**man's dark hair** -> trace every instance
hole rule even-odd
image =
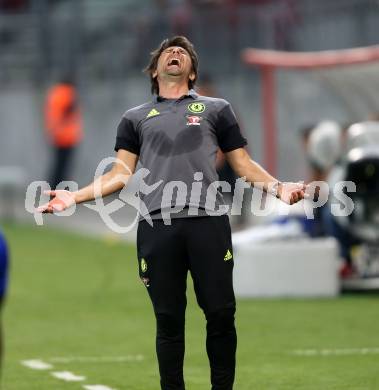
[[[162,41],[158,48],[151,52],[150,62],[144,70],[144,72],[150,75],[151,85],[151,91],[154,95],[154,93],[159,94],[159,87],[157,77],[153,78],[153,74],[157,67],[158,60],[162,52],[168,48],[174,46],[182,47],[184,49],[189,53],[191,59],[192,65],[192,71],[195,75],[194,80],[189,80],[188,83],[189,90],[193,88],[196,82],[198,74],[198,56],[195,50],[193,45],[186,37],[182,36],[175,36],[175,37]]]

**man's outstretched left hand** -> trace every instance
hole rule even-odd
[[[296,203],[303,199],[308,198],[308,194],[306,194],[306,190],[307,188],[306,184],[302,183],[283,182],[279,184],[278,189],[278,194],[280,199],[284,202],[291,205]]]

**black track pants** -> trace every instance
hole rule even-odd
[[[233,261],[230,226],[227,216],[202,217],[172,219],[171,224],[166,226],[162,220],[155,220],[153,228],[145,221],[140,222],[138,228],[137,241],[140,276],[146,287],[153,304],[157,325],[156,347],[161,379],[161,389],[166,390],[181,390],[185,389],[183,375],[185,311],[186,307],[186,288],[187,272],[190,270],[198,303],[205,313],[207,324],[207,334],[206,347],[211,369],[212,390],[232,390],[234,381],[236,345],[237,341],[234,323],[235,300],[232,282]]]

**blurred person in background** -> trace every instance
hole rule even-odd
[[[191,42],[185,37],[178,36],[164,41],[151,54],[150,62],[145,70],[150,77],[152,91],[155,96],[151,101],[126,111],[118,125],[116,144],[117,160],[111,170],[88,186],[75,192],[60,190],[47,192],[54,199],[39,208],[39,212],[61,211],[73,205],[95,199],[95,184],[100,185],[100,194],[104,197],[123,188],[135,171],[138,162],[149,172],[145,185],[160,184],[159,189],[141,196],[153,224],[142,218],[139,222],[137,236],[137,251],[140,277],[151,299],[156,319],[156,345],[161,381],[161,389],[166,390],[185,390],[183,370],[185,344],[185,314],[187,302],[186,293],[187,273],[191,271],[197,300],[205,315],[207,323],[207,334],[206,347],[211,369],[212,390],[232,390],[234,381],[237,340],[234,320],[236,307],[232,278],[234,262],[229,221],[226,214],[217,212],[223,204],[221,191],[216,191],[211,211],[207,205],[207,188],[217,183],[216,156],[219,147],[224,152],[229,163],[238,175],[289,204],[293,204],[304,198],[305,185],[295,183],[281,183],[251,159],[244,147],[247,141],[242,137],[238,123],[229,103],[222,99],[200,96],[193,89],[198,75],[198,56]],[[190,189],[200,175],[203,184],[198,190],[199,202],[195,206],[186,195],[183,204],[163,194],[167,184],[180,182]],[[173,204],[184,208],[172,213]],[[170,212],[170,224],[164,217]]]
[[[50,167],[49,182],[51,188],[56,188],[59,183],[63,180],[69,180],[69,172],[74,156],[76,149],[83,137],[82,117],[78,99],[78,94],[74,83],[72,77],[68,76],[63,78],[60,82],[52,86],[47,93],[45,104],[45,122],[46,134],[53,150],[53,161]]]
[[[7,244],[5,238],[0,229],[0,372],[1,374],[3,352],[4,348],[4,338],[2,326],[2,315],[4,303],[6,296],[7,287],[8,271],[8,253]]]
[[[308,164],[309,172],[309,176],[308,183],[317,182],[327,182],[330,172],[339,161],[342,155],[343,145],[343,131],[341,127],[337,122],[329,120],[324,120],[314,125],[306,126],[300,130],[303,147]],[[315,209],[314,219],[306,219],[304,222],[304,230],[312,237],[321,237],[329,234],[329,230],[328,226],[329,215],[326,204]],[[313,201],[317,202],[320,195],[320,187],[316,186]]]
[[[371,120],[346,125],[343,131],[343,142],[344,146],[342,157],[335,165],[328,176],[328,183],[331,189],[337,183],[343,181],[355,183],[355,190],[350,194],[354,207],[348,216],[338,217],[328,213],[324,213],[324,221],[327,234],[336,238],[340,245],[340,254],[344,261],[340,271],[341,277],[345,279],[361,277],[379,277],[379,243],[378,239],[379,225],[378,201],[379,175],[379,122]],[[369,119],[375,118],[372,114]],[[330,206],[326,209],[330,212]]]
[[[352,264],[351,249],[357,242],[347,229],[342,228],[336,221],[331,212],[330,203],[330,199],[336,181],[335,177],[338,176],[341,166],[346,154],[345,139],[350,123],[342,127],[337,122],[324,120],[314,126],[310,126],[302,130],[303,141],[310,170],[310,182],[317,181],[325,181],[329,186],[329,201],[322,206],[315,209],[315,219],[307,221],[308,232],[312,237],[329,236],[333,237],[338,241],[340,249],[340,255],[343,261],[340,270],[340,274],[343,279],[352,276],[354,272]],[[314,201],[317,201],[319,195],[319,187],[316,188]]]

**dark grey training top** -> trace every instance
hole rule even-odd
[[[244,146],[248,143],[242,136],[234,113],[229,103],[223,99],[201,96],[191,89],[188,94],[178,99],[167,99],[157,96],[152,101],[126,111],[122,118],[117,130],[117,136],[115,150],[124,149],[139,156],[139,164],[151,172],[144,179],[146,184],[151,185],[163,179],[162,183],[154,192],[141,196],[150,214],[179,204],[187,207],[213,212],[224,202],[221,193],[215,189],[214,193],[215,203],[210,208],[210,203],[206,201],[207,191],[210,184],[218,180],[216,169],[216,154],[219,147],[224,152],[228,152]],[[171,181],[181,181],[180,189],[187,187],[186,195],[182,200],[172,195],[172,187],[164,186]]]

